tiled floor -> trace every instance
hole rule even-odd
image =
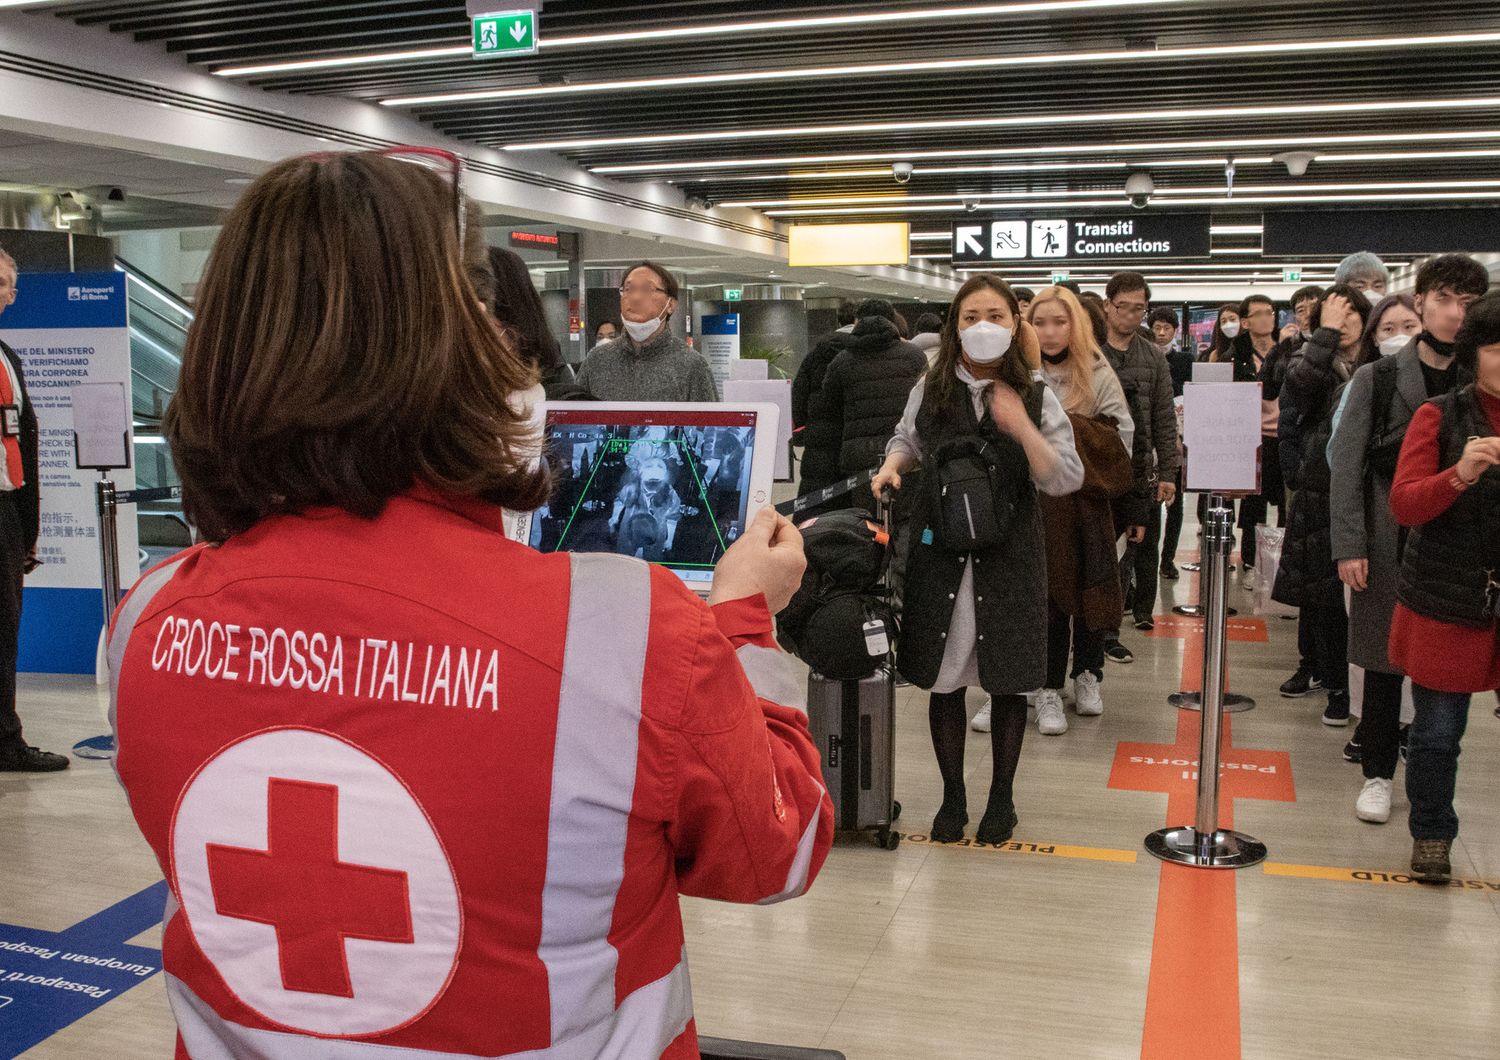
[[[1078,720],[1062,738],[1029,734],[1018,781],[1019,840],[1129,852],[1135,860],[1096,860],[908,843],[889,853],[859,839],[840,841],[811,895],[797,903],[766,909],[687,902],[686,917],[700,1028],[707,1034],[839,1049],[855,1060],[990,1057],[1123,1058],[1141,1057],[1162,868],[1140,849],[1143,836],[1165,823],[1167,795],[1107,787],[1119,741],[1173,743],[1179,718],[1164,697],[1178,686],[1184,641],[1127,634],[1137,662],[1107,669],[1105,716]],[[1195,1021],[1196,995],[1160,999],[1180,1046],[1150,1054],[1153,1059],[1235,1056],[1263,1059],[1500,1057],[1500,889],[1448,890],[1271,875],[1258,868],[1236,874],[1240,1035]],[[1268,843],[1275,863],[1401,872],[1410,854],[1399,782],[1396,818],[1386,826],[1363,825],[1352,817],[1360,771],[1338,753],[1350,733],[1320,724],[1321,698],[1285,701],[1275,691],[1294,663],[1295,623],[1270,619],[1268,643],[1231,645],[1232,684],[1257,698],[1258,709],[1232,719],[1234,746],[1289,752],[1297,801],[1238,801],[1235,825]],[[77,761],[66,776],[0,779],[0,922],[60,930],[159,878],[106,763]],[[1500,882],[1499,722],[1486,696],[1476,702],[1464,750],[1459,798],[1464,834],[1454,854],[1458,874]],[[170,1056],[173,1024],[157,977],[32,1049],[28,1058]],[[57,749],[105,730],[100,693],[78,679],[26,678],[21,701],[33,741]],[[898,697],[898,796],[905,805],[904,828],[923,834],[940,795],[921,693],[903,688]],[[982,806],[990,770],[989,737],[971,734],[967,762],[972,804]],[[1186,579],[1164,585],[1162,612],[1194,591]]]

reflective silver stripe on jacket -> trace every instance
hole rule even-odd
[[[671,973],[626,997],[607,1023],[596,1025],[572,1040],[557,1042],[548,1048],[512,1053],[497,1057],[398,1047],[354,1040],[320,1039],[293,1033],[256,1029],[222,1019],[181,981],[169,973],[165,975],[166,991],[185,1047],[193,1060],[655,1060],[685,1029],[693,1014],[686,957]]]
[[[758,902],[759,905],[771,905],[801,896],[807,890],[812,856],[816,845],[818,826],[822,809],[821,796],[827,791],[819,784],[820,797],[812,816],[799,840],[797,851],[789,871],[787,881],[783,890]]]
[[[118,740],[116,719],[119,682],[125,653],[135,626],[158,592],[168,584],[188,556],[184,555],[159,567],[145,575],[137,582],[117,615],[107,646],[110,693],[108,716],[111,733]]]
[[[781,651],[752,644],[746,644],[737,649],[737,657],[757,696],[772,703],[797,709],[805,715],[807,710],[805,682],[799,680],[789,657]]]

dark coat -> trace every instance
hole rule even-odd
[[[1177,424],[1171,373],[1164,353],[1137,334],[1122,356],[1105,344],[1104,352],[1118,378],[1134,424],[1133,459],[1136,481],[1133,491],[1121,498],[1118,506],[1123,524],[1146,526],[1154,503],[1155,481],[1175,481],[1179,464]]]
[[[1272,593],[1274,599],[1290,606],[1343,606],[1343,591],[1332,552],[1331,527],[1331,473],[1326,455],[1338,393],[1347,378],[1337,361],[1338,331],[1320,327],[1289,367],[1281,398],[1283,406],[1282,426],[1287,425],[1287,407],[1295,409],[1294,446],[1299,457],[1288,483],[1296,492],[1290,510],[1279,571]],[[1283,437],[1280,450],[1285,465],[1287,442]]]
[[[842,427],[826,414],[822,391],[827,370],[837,356],[843,352],[851,337],[848,333],[836,332],[822,338],[803,359],[794,379],[792,393],[793,444],[802,447],[799,491],[804,494],[824,488],[840,478],[839,455],[842,439]]]
[[[906,574],[902,635],[898,655],[899,673],[918,688],[932,689],[940,674],[955,603],[967,565],[972,557],[976,620],[979,631],[1007,630],[1007,636],[978,634],[977,653],[981,688],[993,695],[1021,694],[1045,684],[1047,597],[1044,543],[1039,504],[1023,448],[995,426],[987,408],[982,420],[976,420],[968,393],[960,386],[948,407],[940,407],[932,395],[925,398],[918,422],[925,457],[955,438],[977,433],[996,449],[1002,481],[1012,488],[1018,504],[1009,532],[996,547],[971,554],[950,553],[937,542],[933,527],[936,467],[925,468],[927,485],[914,507],[911,544]],[[1027,400],[1035,422],[1039,420],[1044,384],[1037,382]]]
[[[924,352],[900,338],[894,324],[878,316],[860,320],[841,353],[836,356],[825,374],[818,408],[813,408],[814,417],[820,411],[829,423],[837,423],[840,431],[839,470],[846,475],[879,466],[883,460],[886,446],[901,418],[913,386],[928,366]]]
[[[39,431],[37,418],[27,391],[22,363],[15,351],[4,342],[0,342],[0,350],[9,360],[20,388],[19,403],[21,407],[19,444],[24,478],[24,485],[13,494],[22,526],[24,547],[28,553],[33,552],[38,542],[40,526],[39,455]]]

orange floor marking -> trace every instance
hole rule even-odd
[[[1162,863],[1141,1053],[1142,1060],[1241,1060],[1240,1004],[1235,873],[1231,870],[1207,870]],[[1121,742],[1118,746],[1108,786],[1118,790],[1164,791],[1168,794],[1167,825],[1186,825],[1194,820],[1201,714],[1179,710],[1174,745]],[[1233,748],[1231,716],[1224,716],[1222,741],[1220,827],[1232,828],[1235,798],[1295,801],[1289,754]],[[1154,635],[1184,638],[1181,690],[1201,692],[1203,659],[1202,621],[1171,616],[1169,626],[1160,618]],[[1263,641],[1267,638],[1263,620],[1233,619],[1230,640]],[[1185,1042],[1188,1026],[1212,1029]]]

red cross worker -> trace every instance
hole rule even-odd
[[[800,537],[780,516],[763,512],[725,556],[706,602],[666,569],[614,554],[541,554],[503,535],[503,509],[540,505],[548,484],[519,394],[531,376],[472,296],[443,184],[430,170],[373,155],[341,154],[288,161],[267,172],[231,213],[200,288],[199,309],[165,431],[182,474],[185,509],[205,540],[143,576],[115,614],[108,642],[119,779],[170,886],[162,954],[181,1058],[526,1056],[527,1060],[698,1056],[678,895],[760,904],[800,896],[816,877],[832,843],[832,811],[790,660],[775,647],[771,620],[802,577]],[[403,249],[372,276],[367,265],[393,246]]]

